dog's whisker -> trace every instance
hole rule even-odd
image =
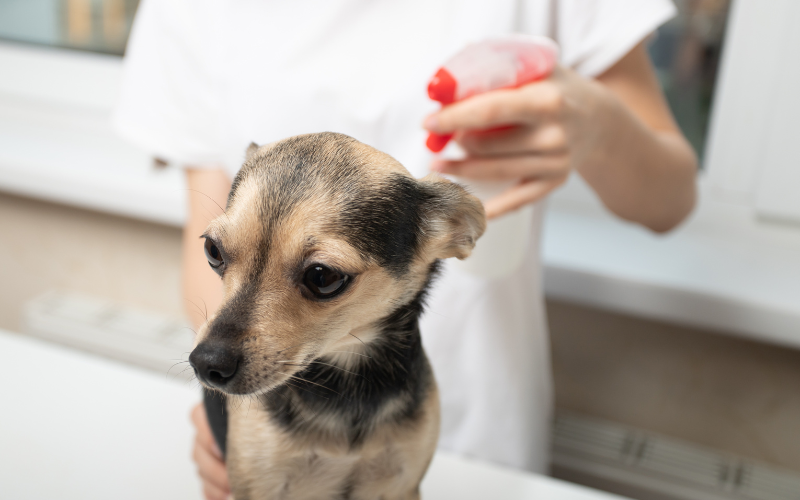
[[[315,360],[314,360],[309,363],[310,364],[319,364],[337,369],[341,370],[341,371],[357,376],[364,378],[363,377],[362,375],[346,369],[335,365],[333,364],[323,362]]]
[[[211,197],[205,193],[201,192],[202,191],[191,189],[192,188],[187,188],[186,187],[187,191],[191,191],[200,194],[204,196],[213,202],[219,208],[221,212],[220,215],[224,215],[227,219],[228,217],[226,211]],[[211,213],[210,210],[209,213]]]
[[[184,369],[179,372],[176,376],[177,377],[181,376],[182,374],[191,368],[193,367],[189,366],[186,366],[188,367],[184,367]],[[194,375],[193,376],[194,378]]]
[[[207,312],[204,312],[204,310],[200,308],[198,304],[197,304],[193,301],[187,298],[186,297],[185,301],[188,302],[196,308],[198,312],[199,313],[203,315],[206,321],[207,321]]]
[[[203,312],[206,322],[208,322],[208,316],[207,305],[206,303],[202,297],[199,297],[200,299],[203,303],[204,307]]]
[[[279,354],[289,349],[290,349],[299,345],[305,344],[307,342],[302,342],[286,347],[285,348],[275,352]]]
[[[172,369],[179,365],[184,363],[188,363],[188,361],[187,361],[181,360],[183,361],[179,361],[170,366],[170,367],[165,374],[165,378],[168,378],[170,373]]]
[[[293,375],[283,372],[276,372],[287,376],[295,380],[305,383],[311,384],[322,388],[330,391],[336,394],[341,397],[345,397],[342,394],[322,384],[315,382]]]
[[[295,376],[290,376],[295,380],[305,383],[309,383],[320,387],[330,391],[340,397],[350,401],[350,399],[338,392],[322,384],[316,383],[303,378]]]
[[[328,400],[329,398],[320,395],[308,389],[297,386],[288,381],[283,382],[291,387],[293,387],[304,391],[314,395],[315,396]]]
[[[237,400],[238,404],[235,409],[234,411],[238,411],[241,407],[243,403],[243,398],[239,397],[236,397],[238,398],[234,398]]]
[[[348,332],[349,335],[355,338],[365,347],[366,347],[366,344],[359,338],[351,332]]]
[[[308,367],[312,364],[319,364],[340,370],[349,374],[360,377],[366,379],[363,375],[351,371],[341,367],[335,365],[315,360],[305,364],[299,363],[295,363],[288,361],[278,362],[284,364],[287,366]]]
[[[195,337],[197,336],[197,332],[192,328],[188,326],[181,327],[178,331],[188,330],[193,333]]]
[[[367,355],[362,353],[358,353],[353,351],[328,351],[323,354],[338,353],[343,353],[356,355],[372,359],[372,356]]]

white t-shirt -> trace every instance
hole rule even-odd
[[[494,35],[519,32],[553,37],[561,46],[561,63],[589,77],[602,73],[675,12],[669,0],[210,0],[143,0],[128,45],[121,99],[114,119],[116,128],[134,143],[177,164],[204,167],[224,166],[233,177],[243,160],[244,150],[251,141],[262,144],[297,134],[322,131],[342,132],[392,155],[417,176],[426,175],[431,156],[424,146],[426,132],[421,129],[422,119],[439,106],[426,97],[427,82],[444,61],[467,44]],[[549,349],[540,279],[539,242],[542,208],[538,206],[526,260],[512,276],[492,280],[476,278],[448,264],[435,286],[420,328],[440,389],[442,408],[441,448],[537,472],[547,471],[552,394]]]

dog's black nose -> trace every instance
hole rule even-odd
[[[189,356],[190,363],[199,378],[210,385],[221,388],[228,384],[234,377],[241,361],[241,355],[237,352],[230,348],[213,342],[203,342],[197,346]]]

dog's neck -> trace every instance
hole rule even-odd
[[[291,432],[309,435],[332,437],[345,440],[352,446],[357,446],[378,424],[386,422],[399,422],[413,417],[420,408],[432,378],[431,369],[423,352],[418,323],[428,286],[438,269],[438,262],[431,266],[428,281],[411,301],[397,309],[378,323],[379,332],[372,341],[362,347],[358,361],[350,361],[341,366],[319,360],[313,361],[287,383],[262,396],[262,403],[274,420]]]

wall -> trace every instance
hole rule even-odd
[[[800,414],[800,352],[756,343],[714,333],[634,318],[560,302],[548,301],[548,314],[551,328],[557,407],[624,423],[800,471],[800,433],[796,432]],[[169,314],[182,314],[183,306],[179,291],[180,230],[172,228],[0,194],[0,324],[0,328],[18,328],[20,307],[30,298],[49,289],[64,289],[114,299]]]
[[[183,310],[179,294],[180,230],[119,217],[12,196],[0,193],[0,308],[0,328],[18,330],[21,306],[32,297],[51,289],[75,291],[125,302],[169,314],[181,314]]]
[[[644,320],[559,302],[549,301],[548,310],[551,331],[557,407],[624,423],[800,471],[800,434],[797,429],[800,416],[800,351],[792,350],[735,338],[717,333]]]

